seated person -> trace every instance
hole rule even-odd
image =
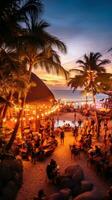
[[[94,151],[95,155],[96,156],[101,156],[102,155],[101,150],[96,144],[95,149],[95,153]]]
[[[44,158],[44,150],[42,146],[41,146],[37,149],[39,149],[38,154],[38,155],[40,158]]]
[[[51,159],[50,164],[51,167],[54,171],[57,167],[57,164],[55,160],[53,159]]]

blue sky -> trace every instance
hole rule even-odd
[[[46,20],[51,24],[51,26],[48,30],[52,33],[56,35],[66,43],[68,50],[68,54],[65,56],[61,56],[62,58],[62,62],[65,63],[72,60],[77,59],[85,53],[91,51],[99,51],[103,52],[106,49],[110,48],[112,45],[112,0],[105,0],[107,1],[101,0],[43,0],[44,6],[45,6],[43,18]]]
[[[44,11],[43,18],[50,23],[51,27],[47,30],[51,33],[57,36],[67,45],[68,53],[65,55],[61,55],[61,59],[63,66],[67,69],[73,68],[76,64],[74,62],[80,58],[82,59],[84,54],[91,51],[96,52],[100,52],[107,58],[112,58],[108,53],[104,54],[108,49],[112,47],[112,0],[43,0],[44,6]],[[64,87],[66,86],[65,79],[61,77],[52,74],[48,74],[42,71],[40,73],[40,78],[44,79],[45,83],[52,87],[57,88]],[[110,64],[107,68],[109,72],[112,71],[112,67]]]

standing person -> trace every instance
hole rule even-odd
[[[58,172],[57,164],[55,160],[53,159],[51,159],[50,163],[47,165],[46,172],[48,179],[54,181],[57,176]]]
[[[31,158],[31,162],[34,164],[36,164],[37,156],[36,152],[36,148],[34,146],[32,149]]]
[[[74,107],[74,124],[76,121],[76,111]]]
[[[104,126],[104,143],[106,143],[108,134],[108,127],[106,126]]]
[[[77,125],[76,127],[75,125],[73,132],[73,136],[74,136],[76,141],[77,141],[78,131]]]
[[[79,119],[78,122],[79,127],[81,127],[82,121],[83,120]]]
[[[109,133],[108,138],[109,142],[112,143],[112,133]]]
[[[64,144],[64,139],[65,135],[63,129],[62,129],[60,133],[60,140],[61,144]]]
[[[46,170],[47,178],[50,180],[52,180],[52,168],[50,164],[50,162],[47,166]]]

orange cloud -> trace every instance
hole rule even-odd
[[[34,70],[34,72],[35,74],[44,81],[47,86],[53,88],[67,88],[67,81],[64,76],[60,75],[58,75],[55,73],[48,73],[44,70],[39,68],[40,69]],[[70,61],[72,62],[69,62],[63,65],[65,69],[69,70],[69,69],[78,67],[79,66],[75,64],[75,61]],[[112,65],[107,65],[106,67],[106,71],[110,73],[112,73]],[[74,73],[69,74],[74,76],[76,74]]]
[[[64,76],[51,73],[50,74],[43,70],[35,70],[34,73],[45,82],[48,86],[52,87],[59,86],[66,86],[67,84],[67,82]]]

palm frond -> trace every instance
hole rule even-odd
[[[98,65],[99,67],[105,65],[110,64],[112,62],[108,59],[103,59],[105,60],[100,60],[100,63]]]
[[[108,52],[112,51],[112,48],[111,48],[106,52]]]
[[[3,98],[5,97],[0,96],[0,104],[6,104],[7,102],[7,105],[11,107],[12,105],[12,103],[8,101],[6,100],[8,99]]]

